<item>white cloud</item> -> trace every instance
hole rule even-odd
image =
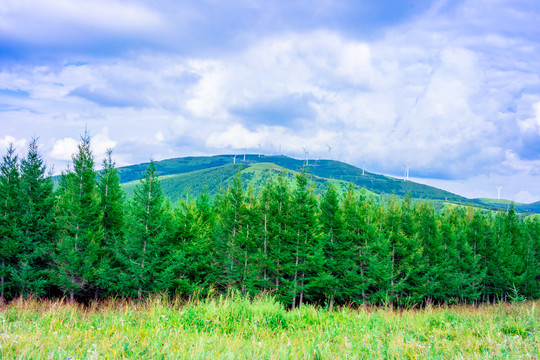
[[[91,146],[94,158],[99,160],[105,158],[107,149],[113,149],[117,143],[117,142],[110,139],[109,135],[109,131],[107,127],[104,127],[101,132],[96,135],[91,137]]]
[[[534,115],[533,117],[530,117],[524,120],[517,121],[520,129],[522,133],[536,133],[540,136],[540,101],[533,105]]]
[[[111,36],[119,34],[143,34],[147,32],[155,32],[156,28],[162,28],[164,20],[160,14],[147,7],[131,2],[115,0],[111,1],[95,0],[43,0],[39,1],[25,0],[4,0],[0,9],[0,31],[15,39],[26,41],[32,43],[46,44],[80,42],[99,34],[107,33]]]
[[[19,155],[20,156],[24,156],[26,150],[25,148],[27,143],[26,139],[16,139],[15,137],[8,135],[7,135],[2,138],[0,138],[0,154],[5,155],[7,148],[11,145],[13,146],[15,150]]]
[[[72,155],[77,151],[77,147],[78,143],[75,139],[68,137],[55,141],[52,151],[50,151],[48,155],[55,160],[60,160],[67,161],[72,159]]]

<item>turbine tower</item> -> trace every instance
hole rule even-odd
[[[305,166],[308,166],[309,164],[307,156],[308,154],[309,153],[307,148],[302,146],[303,152],[304,150],[305,162]]]
[[[237,155],[234,155],[233,158],[233,165],[237,164],[236,163],[236,159]]]
[[[404,168],[405,168],[404,175],[404,181],[408,181],[409,179],[409,166],[407,164],[403,164]]]
[[[259,157],[261,157],[261,144],[258,144],[259,150],[258,158]]]
[[[327,144],[328,149],[329,153],[330,160],[333,160],[331,152],[332,151],[332,147],[331,146]]]
[[[365,159],[363,159],[362,168],[362,175],[365,175]]]
[[[497,194],[497,199],[501,200],[500,199],[500,195],[502,187],[495,187],[497,188],[497,192],[498,196]]]
[[[247,149],[246,145],[244,148],[243,160],[245,163],[246,159],[246,147]]]

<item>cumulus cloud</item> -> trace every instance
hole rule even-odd
[[[77,150],[78,141],[72,138],[68,137],[55,141],[53,148],[48,154],[52,159],[57,160],[61,160],[66,161],[71,160],[73,154],[75,154]]]
[[[8,135],[7,135],[2,138],[0,138],[0,154],[5,154],[7,149],[9,146],[13,146],[17,153],[22,154],[24,154],[25,148],[27,142],[26,139],[16,139],[15,137]]]

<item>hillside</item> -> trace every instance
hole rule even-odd
[[[212,197],[216,195],[221,191],[226,189],[230,181],[240,172],[242,180],[247,187],[251,187],[255,192],[259,191],[267,181],[277,178],[284,171],[289,183],[294,183],[297,171],[291,170],[272,163],[252,163],[250,164],[229,164],[210,168],[175,174],[161,175],[160,178],[164,192],[173,203],[184,197],[193,196],[197,197],[200,194],[205,191]],[[315,194],[321,194],[325,192],[331,181],[339,194],[345,194],[350,183],[342,180],[323,178],[312,174],[311,180]],[[123,187],[129,197],[132,195],[138,180],[123,183]],[[362,192],[367,195],[375,195],[374,193],[355,184],[354,189],[358,192]]]
[[[239,171],[245,184],[258,191],[268,179],[275,177],[282,171],[286,171],[289,181],[294,181],[294,175],[306,168],[305,161],[283,156],[261,156],[250,154],[237,156],[235,161],[232,155],[223,155],[175,158],[155,162],[157,171],[160,176],[164,193],[174,202],[185,196],[198,196],[204,191],[213,196],[226,188],[231,180]],[[332,180],[340,193],[344,193],[351,182],[355,189],[376,196],[387,196],[394,195],[402,197],[408,194],[413,198],[433,200],[438,209],[447,202],[493,210],[505,210],[509,205],[508,201],[488,199],[469,199],[447,191],[426,185],[364,171],[358,167],[335,160],[310,160],[306,170],[311,175],[315,193],[322,194]],[[129,197],[133,192],[135,186],[147,167],[147,163],[118,168],[119,174],[124,187]],[[530,204],[515,204],[516,211],[526,213],[540,213],[540,202]]]

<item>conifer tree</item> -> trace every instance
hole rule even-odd
[[[281,172],[278,178],[266,185],[261,196],[262,220],[263,233],[262,238],[262,247],[263,247],[261,263],[263,265],[262,274],[263,279],[262,286],[263,290],[273,290],[277,298],[286,303],[289,303],[291,299],[290,279],[286,276],[286,270],[288,265],[294,262],[293,250],[290,246],[291,242],[291,219],[290,215],[291,201],[291,196],[286,172]]]
[[[217,199],[218,221],[215,242],[216,258],[221,267],[221,271],[219,285],[227,289],[238,288],[242,282],[243,276],[243,264],[244,252],[242,249],[243,238],[246,233],[246,203],[245,196],[240,174],[238,173],[229,186],[226,193]]]
[[[38,296],[43,295],[49,283],[51,255],[56,234],[56,224],[54,214],[54,204],[53,183],[51,178],[46,172],[46,167],[39,152],[37,138],[33,138],[30,142],[27,155],[21,162],[21,247],[19,257],[19,265],[15,275],[20,295],[24,297],[26,293]]]
[[[77,153],[73,155],[73,169],[63,173],[59,182],[58,193],[59,201],[58,206],[59,240],[54,258],[56,266],[55,277],[56,283],[65,293],[69,294],[70,301],[74,301],[74,296],[87,290],[95,289],[96,285],[101,243],[103,238],[101,224],[101,213],[99,203],[99,196],[97,190],[93,156],[90,147],[90,137],[86,132],[79,143]]]
[[[13,286],[12,272],[17,269],[17,257],[20,251],[20,236],[21,238],[20,223],[21,208],[20,199],[20,179],[18,159],[12,144],[10,144],[0,166],[0,303],[4,303],[7,295],[10,295],[9,291]]]
[[[343,216],[338,195],[332,182],[328,187],[320,203],[319,222],[320,229],[319,242],[319,250],[320,256],[315,257],[318,263],[316,276],[313,280],[312,288],[316,285],[319,291],[323,293],[325,299],[328,303],[331,309],[335,299],[343,303],[349,285],[346,280],[346,275],[348,271],[352,266],[350,259],[350,251],[352,243],[345,243],[345,234],[343,220]]]
[[[166,261],[166,252],[168,245],[168,235],[170,231],[170,225],[169,210],[166,204],[156,170],[155,163],[151,161],[135,190],[132,202],[131,200],[128,230],[121,254],[121,260],[125,269],[121,276],[122,287],[131,295],[136,295],[139,300],[148,294],[165,291],[170,288],[174,274],[170,270]]]
[[[317,209],[317,202],[313,194],[313,190],[308,186],[308,180],[306,172],[302,172],[296,176],[296,187],[293,192],[292,196],[291,215],[291,231],[294,242],[294,246],[295,262],[289,268],[292,273],[292,307],[302,306],[306,296],[307,284],[313,274],[310,271],[314,256],[314,249],[316,242],[315,232],[317,227],[317,221],[316,217]]]
[[[344,290],[348,301],[367,303],[368,299],[370,287],[374,285],[372,270],[376,265],[374,249],[374,244],[377,238],[376,229],[376,218],[375,209],[371,201],[363,194],[356,198],[352,184],[350,184],[342,206],[344,229],[344,242],[343,247],[348,250],[346,257],[351,262],[346,277],[348,285]]]
[[[114,162],[112,159],[112,149],[108,149],[106,153],[106,157],[103,161],[101,170],[98,175],[98,180],[99,206],[101,214],[101,218],[102,240],[100,244],[96,278],[96,286],[94,290],[94,300],[98,301],[98,291],[101,287],[106,293],[110,293],[117,288],[118,282],[117,276],[120,265],[118,257],[119,245],[122,243],[125,229],[124,200],[124,193],[120,185],[120,178]]]
[[[190,281],[194,284],[208,288],[218,282],[218,268],[214,250],[213,241],[216,224],[216,209],[215,205],[210,199],[208,194],[205,190],[197,200],[195,204],[194,214],[195,220],[195,227],[193,230],[193,242],[186,249],[186,257],[189,264],[188,269],[190,276]]]

